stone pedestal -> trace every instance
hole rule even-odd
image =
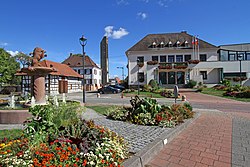
[[[33,92],[33,96],[35,97],[36,104],[38,105],[42,105],[46,104],[45,91],[45,76],[49,74],[50,72],[54,72],[57,71],[53,68],[43,67],[28,67],[30,68],[25,68],[21,69],[21,71],[27,73],[27,75],[32,76],[33,78],[34,83],[32,88]]]

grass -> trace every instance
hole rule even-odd
[[[164,97],[159,94],[150,92],[146,92],[140,91],[139,93],[139,97],[145,97],[160,98],[166,98]],[[128,93],[124,93],[124,96],[130,97],[133,96],[138,95],[138,92],[136,91]]]
[[[19,129],[14,129],[10,130],[0,130],[0,139],[6,138],[10,139],[14,139],[20,137],[22,134],[23,130]]]
[[[202,92],[200,92],[205,94],[217,96],[230,99],[240,101],[246,102],[250,102],[250,98],[239,98],[228,96],[223,96],[223,93],[226,91],[220,90],[216,90],[212,88],[203,88]]]
[[[104,115],[105,115],[105,114],[107,110],[108,109],[114,106],[112,105],[103,105],[101,106],[86,106],[86,107],[94,110],[98,113]]]

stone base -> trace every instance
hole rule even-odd
[[[32,115],[27,111],[29,110],[0,110],[0,124],[22,124],[25,120],[26,122],[27,118],[31,117]]]

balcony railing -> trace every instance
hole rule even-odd
[[[174,64],[174,68],[177,69],[186,69],[188,67],[188,63],[184,62],[175,62],[177,63],[172,63]]]

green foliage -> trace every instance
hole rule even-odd
[[[191,80],[187,83],[186,87],[188,88],[192,88],[196,86],[197,82],[193,80]]]
[[[225,78],[222,82],[223,85],[227,87],[230,87],[231,85],[231,81],[226,79]]]
[[[15,57],[15,59],[21,63],[22,65],[22,67],[29,66],[30,66],[32,61],[32,57],[28,56],[28,55],[21,52],[19,52]]]
[[[169,90],[163,90],[160,92],[161,96],[168,98],[173,98],[174,96],[174,95],[173,91]]]
[[[28,122],[24,131],[26,136],[31,137],[35,144],[46,141],[51,140],[52,140],[58,137],[59,132],[69,125],[77,123],[79,120],[78,114],[80,113],[81,109],[80,105],[72,103],[73,104],[63,104],[63,103],[58,106],[52,105],[37,105],[33,107],[30,108],[29,111],[32,115],[33,116]],[[47,138],[49,134],[50,138]]]
[[[150,85],[146,84],[144,85],[143,86],[143,91],[148,92],[149,92],[153,89],[152,88]]]
[[[236,97],[241,98],[250,98],[250,90],[246,90],[244,91],[243,91],[237,94]]]
[[[131,98],[130,102],[132,107],[122,108],[121,107],[111,108],[108,114],[108,117],[117,120],[127,121],[131,122],[135,124],[148,125],[156,125],[164,127],[171,127],[184,121],[182,120],[185,119],[190,118],[193,116],[192,107],[189,103],[177,104],[179,105],[166,106],[158,104],[156,100],[155,99],[147,98],[141,99],[137,96],[133,97],[135,98]]]
[[[0,70],[0,74],[2,74],[2,76],[0,78],[0,83],[9,84],[16,84],[20,82],[20,80],[19,78],[14,76],[16,72],[20,67],[18,61],[17,63],[14,57],[10,57],[12,56],[4,50],[5,49],[0,48],[0,65],[1,63]]]
[[[149,86],[150,86],[154,89],[158,87],[158,84],[156,80],[152,79],[149,81]]]
[[[125,121],[128,113],[127,114],[127,110],[123,107],[118,106],[114,106],[109,108],[108,108],[106,112],[106,115],[110,118],[116,120],[118,120]]]

